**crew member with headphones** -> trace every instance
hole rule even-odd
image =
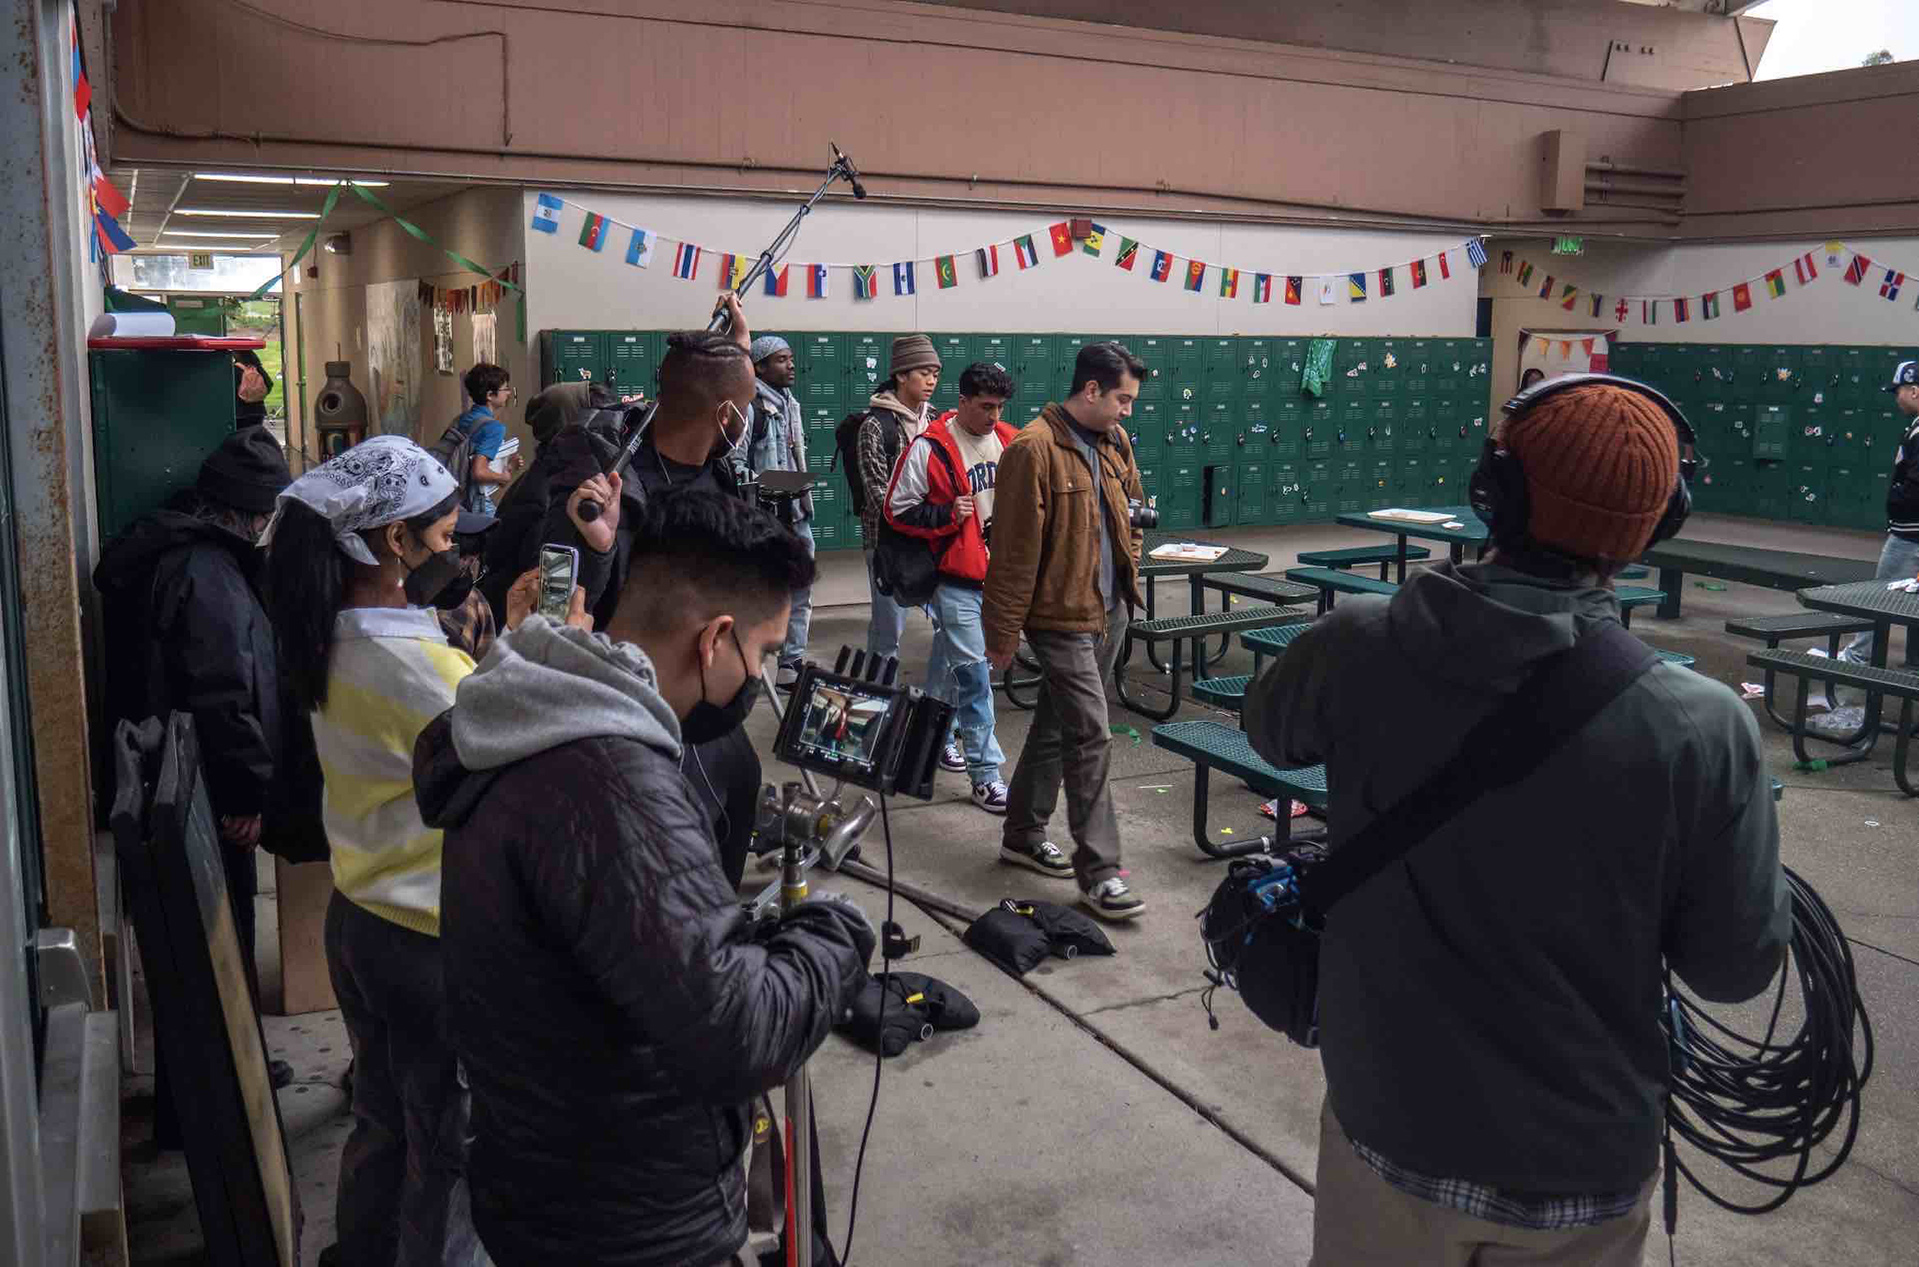
[[[1775,813],[1752,712],[1722,683],[1662,662],[1644,670],[1535,770],[1478,798],[1344,898],[1327,917],[1319,976],[1320,1040],[1328,1086],[1319,1150],[1314,1262],[1466,1264],[1485,1251],[1517,1263],[1638,1265],[1648,1228],[1669,1064],[1660,1018],[1666,967],[1707,1001],[1742,1001],[1768,986],[1791,934]],[[1472,479],[1472,504],[1490,527],[1494,550],[1479,565],[1440,564],[1415,574],[1389,599],[1350,599],[1314,624],[1248,691],[1243,717],[1252,746],[1277,767],[1327,764],[1331,851],[1428,779],[1467,734],[1554,656],[1620,616],[1610,579],[1652,542],[1675,534],[1687,518],[1694,434],[1672,402],[1636,381],[1576,374],[1541,384],[1513,398]]]

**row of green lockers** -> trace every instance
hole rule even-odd
[[[1485,435],[1491,346],[1480,339],[1343,339],[1336,344],[1333,380],[1324,397],[1308,397],[1299,389],[1308,340],[1237,336],[934,334],[944,368],[934,407],[952,407],[961,370],[975,362],[998,363],[1014,376],[1018,390],[1007,411],[1017,425],[1062,391],[1081,345],[1116,337],[1147,362],[1149,372],[1128,426],[1147,489],[1156,499],[1163,527],[1174,529],[1315,522],[1343,513],[1401,505],[1459,505]],[[805,412],[810,465],[823,472],[831,460],[834,428],[844,415],[861,408],[886,379],[892,334],[814,332],[790,335],[798,370],[794,391]],[[541,334],[542,382],[589,380],[650,391],[665,335],[639,331],[546,331]],[[815,533],[820,549],[858,546],[858,525],[844,509],[845,486],[837,474],[816,493]]]
[[[1884,346],[1726,345],[1619,342],[1611,346],[1610,371],[1645,381],[1671,396],[1694,427],[1704,464],[1692,483],[1695,507],[1711,512],[1865,529],[1882,528],[1893,456],[1910,421],[1899,413],[1887,386],[1899,361],[1919,358],[1919,351]]]

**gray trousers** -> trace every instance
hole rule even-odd
[[[447,1035],[439,939],[405,929],[358,906],[335,891],[327,911],[325,938],[330,974],[353,1051],[352,1130],[342,1152],[337,1205],[338,1260],[347,1267],[475,1267],[487,1261],[471,1222],[465,1163],[468,1100]]]
[[[1110,742],[1107,689],[1131,613],[1123,600],[1109,611],[1106,631],[1100,635],[1027,630],[1026,639],[1040,666],[1042,676],[1031,729],[1010,784],[1008,811],[1003,837],[1009,847],[1028,850],[1045,840],[1048,823],[1056,809],[1063,782],[1066,795],[1069,827],[1075,846],[1071,860],[1080,886],[1085,889],[1120,870],[1120,840],[1109,788]]]

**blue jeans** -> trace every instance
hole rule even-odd
[[[1885,541],[1875,575],[1876,579],[1887,582],[1897,579],[1912,579],[1919,574],[1919,541],[1908,540],[1889,534]],[[1841,653],[1841,658],[1858,663],[1870,663],[1875,649],[1875,635],[1869,631],[1854,636]]]
[[[869,580],[871,611],[866,648],[870,656],[897,657],[904,626],[905,612],[891,597],[881,592],[875,573],[876,554],[871,550],[866,550],[865,559]]]
[[[1004,755],[996,739],[991,667],[987,662],[981,618],[983,591],[958,585],[940,583],[932,601],[937,623],[933,649],[928,663],[926,691],[956,707],[956,728],[966,756],[969,777],[975,786],[1000,780]]]
[[[793,594],[786,638],[779,654],[780,666],[797,665],[804,659],[808,641],[812,611],[811,585]],[[794,531],[805,543],[810,557],[816,557],[816,545],[810,521],[801,520],[792,526]]]

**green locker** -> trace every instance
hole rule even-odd
[[[1153,401],[1136,402],[1127,426],[1137,460],[1157,462],[1165,452],[1163,404]]]
[[[1370,508],[1371,494],[1371,483],[1363,473],[1357,478],[1337,480],[1334,487],[1333,510],[1334,515],[1363,513]]]
[[[1169,529],[1190,529],[1198,526],[1205,480],[1204,468],[1195,461],[1169,461],[1161,469],[1167,472],[1164,481],[1166,488],[1159,503],[1162,527]]]
[[[1840,416],[1848,411],[1834,409],[1829,413],[1822,410],[1800,411],[1786,429],[1787,436],[1786,459],[1797,462],[1827,462],[1834,454],[1835,447],[1834,440],[1838,432]]]
[[[1828,488],[1827,467],[1823,464],[1796,463],[1787,465],[1788,500],[1785,517],[1796,522],[1811,524],[1822,524],[1828,522]]]
[[[1858,408],[1840,408],[1821,411],[1820,429],[1827,451],[1827,459],[1830,464],[1852,466],[1864,463],[1873,451],[1871,444],[1873,416]]]
[[[1171,402],[1162,406],[1165,420],[1165,450],[1169,459],[1180,461],[1198,461],[1202,455],[1202,427],[1198,409],[1188,402]]]
[[[1877,531],[1884,531],[1887,521],[1886,507],[1890,488],[1891,466],[1887,464],[1866,468],[1863,477],[1864,492],[1861,499],[1863,506],[1861,520],[1857,526]]]
[[[1436,449],[1436,429],[1432,423],[1426,399],[1419,396],[1405,396],[1400,401],[1399,443],[1401,451],[1408,453],[1424,453]]]
[[[1248,413],[1242,421],[1242,442],[1235,459],[1241,463],[1269,461],[1274,457],[1273,433],[1263,414]]]
[[[967,334],[938,334],[930,336],[942,363],[941,377],[933,397],[933,406],[937,413],[957,407],[960,378],[967,367],[978,359],[974,354],[973,339]]]
[[[797,398],[809,409],[818,404],[837,415],[850,411],[856,404],[863,407],[866,402],[864,396],[855,402],[850,399],[847,365],[847,347],[843,335],[828,333],[808,333],[789,337],[794,350],[797,374],[794,390]]]
[[[1275,398],[1303,395],[1302,382],[1306,356],[1310,341],[1305,339],[1275,339],[1270,341],[1272,361],[1268,376],[1272,381],[1271,391]]]
[[[1044,405],[1064,394],[1059,384],[1058,353],[1054,336],[1041,334],[1015,335],[1014,348],[1016,367],[1012,372],[1018,381],[1016,399],[1023,412],[1036,414]]]
[[[550,330],[542,333],[542,386],[562,382],[603,382],[608,368],[605,332],[578,330]]]
[[[1736,456],[1715,462],[1707,473],[1714,478],[1716,490],[1713,499],[1719,513],[1748,516],[1758,514],[1758,486],[1756,476],[1756,463],[1750,457]]]
[[[1366,442],[1370,452],[1386,455],[1396,454],[1399,449],[1399,404],[1395,397],[1385,397],[1370,405]]]
[[[1201,375],[1209,399],[1235,399],[1243,394],[1242,386],[1245,377],[1237,339],[1230,336],[1219,336],[1202,340],[1201,355]]]
[[[630,331],[606,331],[608,383],[625,394],[643,390],[650,398],[657,393],[658,362],[661,351],[661,336],[654,332]]]
[[[1768,519],[1785,519],[1789,517],[1793,498],[1793,489],[1797,486],[1795,470],[1784,462],[1755,460],[1752,469],[1752,482],[1753,492],[1749,514]]]
[[[1863,469],[1849,464],[1829,466],[1826,471],[1827,505],[1827,522],[1838,527],[1865,527],[1874,525],[1861,523],[1864,499],[1870,494],[1871,484]]]
[[[1431,503],[1427,460],[1422,456],[1404,456],[1397,461],[1394,491],[1399,500],[1394,504],[1405,507],[1416,507]]]
[[[1311,402],[1305,410],[1303,440],[1303,456],[1311,460],[1326,460],[1332,458],[1339,443],[1339,423],[1334,402],[1323,398]]]
[[[1437,373],[1436,359],[1443,340],[1402,340],[1403,358],[1401,388],[1402,394],[1423,397],[1431,393],[1433,380]]]
[[[1799,350],[1799,368],[1797,380],[1801,392],[1810,400],[1812,393],[1829,394],[1837,385],[1839,372],[1834,349],[1824,345],[1803,346]]]
[[[1410,341],[1388,338],[1375,341],[1369,388],[1369,394],[1376,397],[1396,398],[1400,393],[1406,370],[1404,358],[1410,348]]]
[[[1269,440],[1274,460],[1295,462],[1304,456],[1304,433],[1306,410],[1304,402],[1295,398],[1277,400],[1269,408]]]
[[[258,340],[225,340],[223,345],[201,349],[117,349],[88,352],[92,407],[95,494],[102,539],[110,538],[196,481],[201,464],[235,428],[235,395],[232,351]]]
[[[1379,458],[1371,461],[1366,470],[1368,485],[1366,510],[1371,511],[1394,507],[1399,488],[1399,470],[1397,462],[1391,459]]]
[[[1468,483],[1472,467],[1455,456],[1434,456],[1427,459],[1425,505],[1430,507],[1459,506],[1467,504],[1469,500]]]
[[[1838,379],[1835,388],[1841,403],[1849,403],[1864,407],[1872,403],[1875,390],[1891,379],[1889,372],[1882,376],[1878,372],[1880,358],[1877,349],[1861,347],[1837,348]]]
[[[1866,461],[1877,464],[1889,471],[1905,434],[1913,422],[1885,403],[1890,397],[1882,395],[1879,401],[1860,411],[1860,417],[1864,420]]]
[[[1237,496],[1235,479],[1236,469],[1231,463],[1221,464],[1209,464],[1204,467],[1204,480],[1201,511],[1201,523],[1208,528],[1232,527],[1236,522]]]
[[[1259,526],[1271,523],[1269,469],[1265,463],[1257,461],[1242,461],[1235,465],[1233,479],[1236,487],[1237,503],[1235,522],[1242,526]]]
[[[1754,406],[1752,427],[1754,444],[1753,453],[1757,459],[1785,459],[1788,455],[1790,429],[1793,417],[1792,409],[1788,405],[1761,403]]]
[[[1016,336],[991,333],[976,333],[971,339],[973,358],[984,363],[995,364],[1017,378],[1017,355]]]
[[[1201,429],[1200,450],[1208,463],[1230,463],[1236,460],[1241,438],[1237,401],[1229,397],[1211,400],[1198,411]]]
[[[1157,508],[1161,503],[1159,484],[1159,466],[1157,462],[1137,464],[1140,481],[1147,505]]]
[[[1122,340],[1130,350],[1146,364],[1146,378],[1142,381],[1141,400],[1166,400],[1171,379],[1168,340],[1165,336],[1151,335],[1135,335]]]
[[[1487,421],[1487,405],[1483,396],[1474,396],[1461,402],[1463,410],[1459,444],[1475,461],[1488,436]]]
[[[1282,341],[1263,337],[1245,337],[1237,340],[1244,378],[1242,391],[1248,398],[1266,399],[1272,396],[1285,377],[1275,359]]]
[[[1468,447],[1468,420],[1461,415],[1461,407],[1456,397],[1434,398],[1428,405],[1429,415],[1429,432],[1432,438],[1431,449],[1437,453],[1457,453]]]
[[[814,456],[821,454],[831,455],[835,446],[835,435],[838,424],[848,411],[837,404],[815,402],[811,403],[803,402],[801,406],[809,463]]]
[[[1293,462],[1274,462],[1268,466],[1267,473],[1269,489],[1265,523],[1283,525],[1301,522],[1305,516],[1305,504],[1300,466]]]
[[[1471,364],[1468,353],[1463,346],[1467,341],[1461,340],[1434,340],[1434,359],[1429,388],[1436,397],[1451,398],[1465,391],[1469,384],[1468,373]]]
[[[1338,484],[1331,461],[1317,461],[1304,464],[1300,468],[1302,484],[1300,499],[1302,513],[1299,521],[1308,522],[1330,521],[1335,513],[1333,508],[1338,496]]]
[[[846,398],[850,407],[863,406],[881,390],[890,376],[891,345],[894,336],[886,333],[859,332],[846,335],[847,362]]]
[[[1333,455],[1336,460],[1358,456],[1367,449],[1367,433],[1371,423],[1371,402],[1363,397],[1353,397],[1337,405],[1338,421],[1334,439]]]
[[[847,526],[851,516],[846,482],[842,473],[831,469],[833,455],[830,447],[822,450],[808,447],[807,469],[818,481],[812,492],[814,510],[813,531],[817,550],[841,548],[857,543],[846,540]],[[851,525],[853,537],[857,537],[858,527],[856,519]]]
[[[1767,373],[1767,349],[1758,345],[1740,345],[1727,348],[1730,368],[1727,384],[1732,400],[1752,402],[1773,398],[1766,383]]]
[[[1776,345],[1758,349],[1760,355],[1758,364],[1759,382],[1755,399],[1759,401],[1804,406],[1810,399],[1804,390],[1803,349],[1796,346]]]
[[[1336,345],[1333,364],[1336,375],[1344,377],[1350,372],[1357,371],[1362,364],[1369,365],[1371,340],[1362,338],[1339,339]],[[1351,376],[1356,380],[1358,376],[1356,373]]]
[[[226,333],[226,302],[218,297],[174,295],[167,298],[166,306],[174,318],[176,336],[224,337]]]

